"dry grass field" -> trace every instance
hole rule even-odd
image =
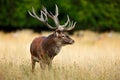
[[[76,42],[72,45],[67,46],[63,47],[60,53],[54,58],[53,62],[53,66],[51,70],[45,69],[47,70],[40,70],[39,64],[36,65],[35,72],[33,73],[31,73],[31,69],[30,54],[29,50],[30,44],[35,37],[43,35],[47,35],[51,32],[44,32],[40,34],[27,30],[22,30],[24,31],[20,31],[8,33],[0,32],[0,80],[120,80],[120,34],[118,33],[112,32],[100,33],[102,34],[89,31],[80,31],[75,33],[72,37],[75,41]]]

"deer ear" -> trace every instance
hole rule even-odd
[[[54,36],[58,37],[58,34],[60,34],[56,31],[55,30]]]
[[[57,38],[59,34],[57,31],[56,34]]]

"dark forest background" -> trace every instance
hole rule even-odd
[[[57,4],[59,8],[59,18],[62,25],[66,20],[67,19],[66,15],[69,15],[71,20],[76,21],[77,23],[75,29],[72,31],[80,30],[84,30],[88,29],[90,30],[102,32],[107,31],[111,31],[111,30],[115,31],[120,32],[120,0],[0,0],[0,29],[6,31],[11,31],[21,29],[32,29],[37,31],[48,30],[49,30],[44,24],[33,18],[28,14],[27,10],[30,10],[31,12],[32,6],[33,6],[39,16],[39,14],[41,9],[43,5],[50,11],[54,12],[55,8],[55,4]],[[52,20],[51,22],[50,20],[49,24],[53,24]]]

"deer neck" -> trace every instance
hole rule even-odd
[[[62,47],[62,42],[58,40],[54,34],[52,34],[50,35],[46,38],[46,39],[47,42],[45,43],[51,46]]]
[[[56,40],[54,35],[52,34],[46,38],[43,42],[42,47],[46,50],[45,53],[49,55],[48,56],[52,57],[56,55],[60,52],[62,46],[61,43]]]

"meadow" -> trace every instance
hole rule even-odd
[[[30,52],[29,50],[30,44],[35,37],[42,36],[42,35],[46,36],[50,34],[51,32],[34,33],[33,31],[27,30],[21,30],[23,31],[18,31],[9,33],[5,33],[1,31],[0,32],[0,80],[120,80],[120,33],[114,32],[110,32],[100,33],[89,31],[79,31],[70,36],[76,41],[73,45],[69,45],[62,48],[61,52],[55,57],[53,61],[53,65],[52,69],[41,70],[38,63],[36,66],[35,71],[33,74],[31,71],[31,67]]]

